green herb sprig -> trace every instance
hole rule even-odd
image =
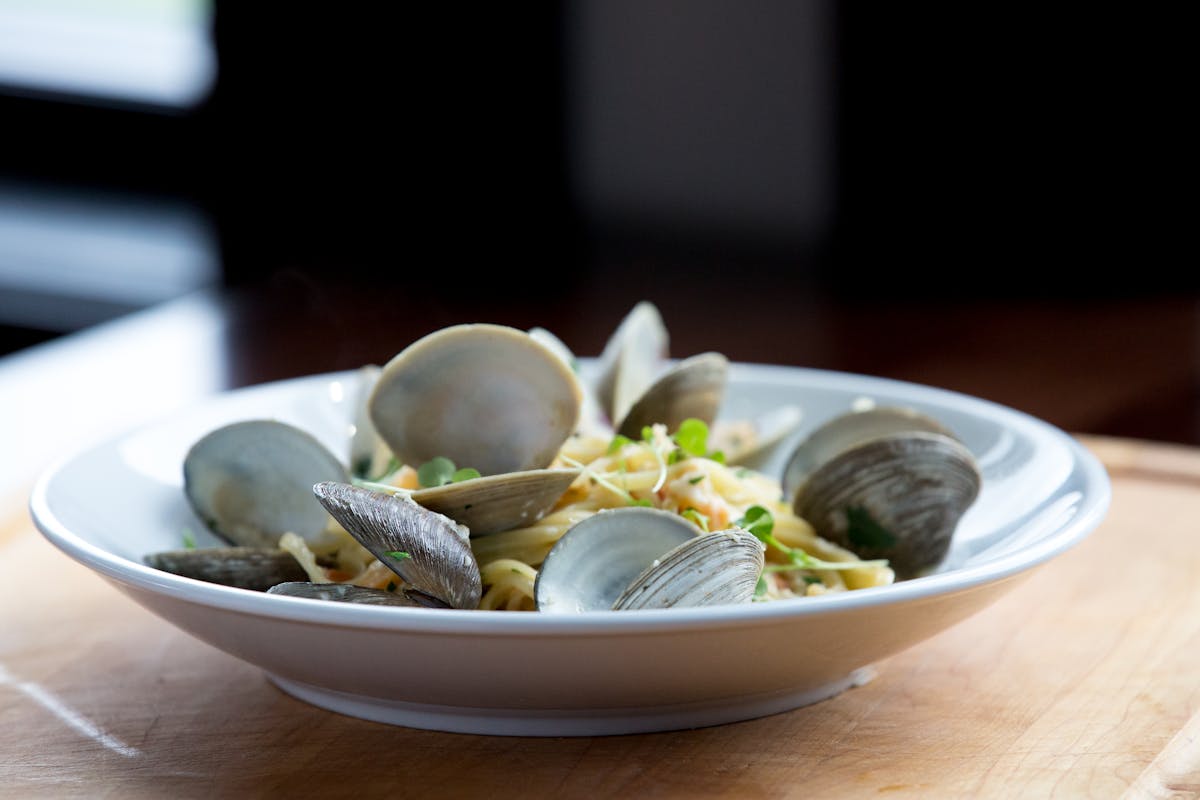
[[[437,456],[421,465],[417,471],[418,484],[424,488],[435,488],[444,485],[482,477],[480,472],[473,468],[457,468],[452,460],[443,456]]]
[[[764,572],[781,572],[801,569],[820,570],[843,570],[886,566],[888,562],[884,559],[869,561],[841,562],[832,562],[816,558],[799,548],[791,548],[779,541],[773,534],[774,519],[770,511],[764,507],[755,505],[748,508],[744,515],[732,524],[754,535],[765,544],[782,552],[788,557],[789,564],[772,564],[764,568]]]

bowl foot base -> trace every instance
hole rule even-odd
[[[311,705],[350,716],[393,725],[446,732],[509,736],[551,737],[619,735],[690,729],[748,720],[788,711],[830,698],[850,688],[868,683],[874,675],[873,667],[863,667],[838,680],[815,688],[720,700],[639,708],[555,709],[486,708],[426,704],[375,698],[327,689],[287,679],[268,673],[267,677],[284,692]]]

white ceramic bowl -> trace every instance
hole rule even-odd
[[[506,735],[597,735],[689,728],[752,718],[819,701],[865,679],[872,664],[971,616],[1013,587],[1026,572],[1079,542],[1102,520],[1110,501],[1110,483],[1101,465],[1068,434],[1024,414],[962,394],[876,378],[813,370],[736,363],[721,416],[734,419],[790,402],[802,405],[805,421],[763,468],[778,475],[789,449],[806,432],[862,397],[915,407],[953,428],[979,459],[984,479],[981,495],[962,520],[948,558],[938,573],[887,587],[807,599],[741,606],[557,615],[371,607],[270,595],[195,581],[143,566],[145,553],[180,548],[185,530],[202,546],[219,544],[193,515],[182,495],[181,463],[187,448],[210,429],[236,420],[271,417],[299,425],[342,454],[358,390],[358,373],[323,375],[232,391],[171,418],[70,457],[44,473],[30,498],[34,521],[49,540],[150,610],[204,641],[262,668],[281,689],[315,705],[358,717],[419,728]]]

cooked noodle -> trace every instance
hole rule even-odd
[[[765,590],[758,599],[773,600],[880,586],[894,582],[893,570],[876,562],[862,562],[855,554],[819,537],[808,522],[795,515],[783,499],[780,484],[767,476],[744,468],[730,467],[708,457],[671,458],[681,454],[662,426],[655,426],[648,440],[611,443],[599,437],[573,436],[565,443],[553,467],[580,467],[581,475],[551,510],[533,525],[470,539],[479,565],[484,589],[480,610],[534,610],[537,569],[555,544],[572,526],[600,510],[646,504],[683,515],[708,532],[732,528],[753,505],[767,509],[773,517],[773,535],[782,545],[798,549],[823,562],[862,563],[861,567],[838,569],[786,569],[764,573]],[[346,581],[366,586],[395,588],[396,576],[375,560],[369,559]],[[777,548],[767,547],[767,564],[777,566],[787,564],[788,556]],[[411,469],[404,468],[396,482],[411,483]]]

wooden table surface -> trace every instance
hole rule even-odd
[[[875,680],[819,704],[762,719],[693,731],[598,738],[506,738],[437,733],[386,726],[318,710],[279,692],[259,671],[176,630],[52,547],[35,530],[24,507],[27,488],[0,496],[0,797],[97,797],[349,795],[524,797],[1122,797],[1200,797],[1200,479],[1200,449],[1129,438],[1082,435],[1110,471],[1115,491],[1109,516],[1084,543],[1040,568],[1014,591],[969,620],[877,665]],[[191,355],[229,340],[229,318],[208,298],[194,304],[132,323],[136,328],[105,331],[107,351],[149,346],[148,330],[163,338],[190,313],[180,351]],[[0,406],[13,403],[12,386],[27,386],[45,365],[83,356],[70,348],[96,345],[93,339],[0,364]],[[196,360],[188,391],[156,398],[155,413],[248,378],[230,378],[228,364],[206,378]],[[89,419],[105,430],[137,422],[97,402]],[[36,415],[38,403],[26,399],[22,412]],[[0,434],[18,441],[13,425]]]

